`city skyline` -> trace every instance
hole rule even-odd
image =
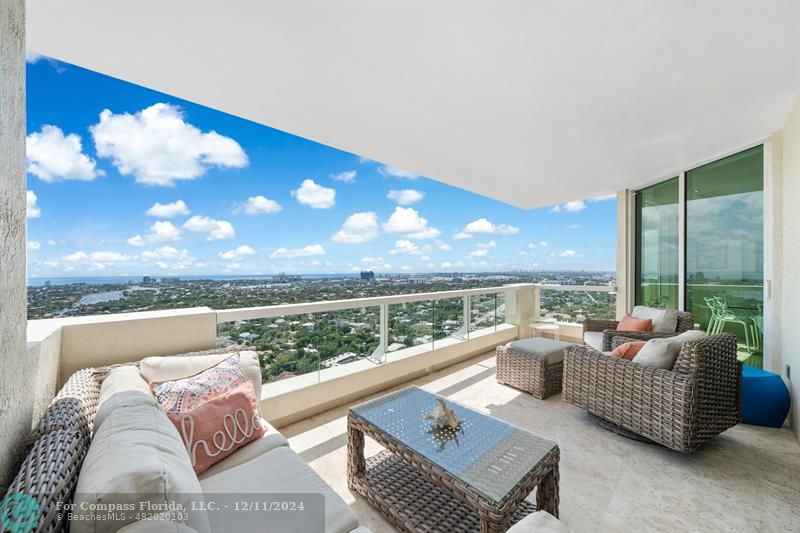
[[[30,278],[60,277],[238,275],[345,273],[373,270],[377,274],[394,273],[615,270],[616,213],[615,196],[576,200],[556,206],[526,211],[440,182],[82,68],[30,53],[28,59],[28,249]]]

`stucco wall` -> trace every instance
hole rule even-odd
[[[800,330],[797,326],[798,304],[800,297],[800,219],[796,211],[800,205],[800,99],[799,97],[779,137],[781,144],[780,166],[781,170],[781,213],[780,222],[782,238],[780,260],[781,283],[773,292],[780,302],[779,312],[782,318],[778,340],[780,348],[780,368],[773,369],[786,377],[786,364],[790,365],[792,370],[792,379],[788,381],[792,395],[792,425],[796,435],[800,438]]]
[[[25,342],[26,316],[26,285],[25,276],[26,260],[25,139],[24,0],[1,0],[0,5],[0,363],[2,367],[0,374],[0,491],[9,483],[12,469],[19,459],[23,441],[30,429],[34,400],[30,390],[30,383],[37,371],[27,358]]]

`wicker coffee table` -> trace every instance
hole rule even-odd
[[[457,431],[438,429],[425,417],[437,407],[438,396],[415,387],[410,387],[350,409],[348,417],[348,484],[352,490],[362,495],[390,521],[405,532],[445,532],[462,531],[501,532],[538,508],[558,517],[559,449],[557,445],[505,422],[447,400],[447,403],[464,422]],[[384,447],[385,451],[366,459],[364,455],[365,434]],[[524,500],[536,488],[536,506]]]

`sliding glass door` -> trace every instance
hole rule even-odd
[[[637,281],[635,299],[637,305],[678,309],[679,303],[679,181],[677,177],[639,191],[636,196],[636,277]]]
[[[739,358],[747,364],[760,367],[762,363],[763,314],[763,146],[759,146],[682,173],[680,177],[670,179],[637,192],[635,198],[635,259],[636,275],[635,300],[637,304],[670,308],[682,308],[693,313],[696,325],[711,334],[725,331],[733,333],[739,338]],[[684,235],[680,235],[680,221],[683,216]],[[683,265],[684,274],[681,280],[679,265]],[[684,200],[681,204],[681,186]]]
[[[737,335],[746,362],[759,366],[762,335],[763,310],[763,147],[759,146],[703,166],[686,173],[686,263],[685,308],[694,314],[695,321],[708,332],[728,331]]]

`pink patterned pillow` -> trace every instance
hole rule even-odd
[[[235,354],[216,365],[195,375],[180,379],[157,383],[152,385],[153,393],[160,405],[168,412],[186,411],[237,387],[246,382],[240,366],[239,355]]]
[[[256,404],[254,389],[250,382],[246,382],[240,386],[223,393],[216,397],[199,404],[190,409],[185,409],[179,412],[168,412],[167,415],[177,429],[187,449],[195,472],[199,474],[243,446],[265,434],[266,429],[262,424]]]

